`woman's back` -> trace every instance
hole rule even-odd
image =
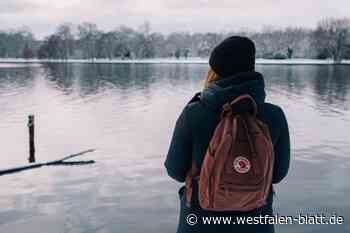
[[[184,182],[192,165],[193,160],[197,167],[201,168],[204,156],[208,148],[209,143],[220,118],[220,114],[223,105],[239,95],[248,94],[254,99],[258,106],[258,113],[257,117],[268,126],[274,148],[275,158],[273,172],[273,183],[278,183],[286,176],[289,167],[290,153],[290,147],[288,127],[286,119],[282,110],[276,105],[265,103],[265,89],[263,76],[259,73],[251,71],[249,72],[242,72],[210,83],[199,95],[192,99],[184,109],[177,121],[165,165],[170,176],[180,182]],[[193,198],[191,207],[186,206],[186,197],[184,187],[180,191],[181,209],[178,232],[213,232],[213,228],[217,232],[273,232],[273,226],[265,225],[250,225],[228,224],[203,225],[201,216],[216,217],[229,217],[234,218],[238,216],[249,216],[272,215],[273,190],[268,196],[266,206],[249,212],[216,212],[203,210],[199,207],[197,198],[198,196],[196,184],[193,190]],[[193,226],[186,221],[188,214],[195,214],[198,218],[198,222]]]

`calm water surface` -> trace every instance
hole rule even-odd
[[[0,67],[0,132],[1,146],[0,169],[26,164],[28,155],[27,115],[33,113],[36,117],[36,145],[38,161],[48,161],[90,148],[97,148],[96,152],[86,155],[85,159],[95,159],[97,163],[85,166],[43,168],[0,177],[0,232],[25,233],[35,232],[66,233],[94,232],[101,233],[175,232],[178,219],[177,184],[167,177],[163,168],[163,163],[176,118],[193,93],[201,89],[207,69],[206,65],[115,65],[61,65],[21,67]],[[290,126],[292,145],[292,162],[289,176],[277,188],[277,197],[275,201],[275,212],[281,215],[291,215],[321,213],[343,215],[346,223],[338,226],[322,225],[286,225],[276,227],[281,232],[350,232],[350,181],[350,66],[271,66],[257,66],[266,78],[268,101],[278,104],[285,110]]]

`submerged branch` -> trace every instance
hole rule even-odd
[[[20,172],[26,170],[37,168],[44,166],[48,166],[65,165],[80,165],[91,164],[95,162],[94,160],[82,161],[72,161],[68,162],[64,160],[66,160],[95,151],[95,149],[90,149],[78,153],[67,156],[61,159],[43,163],[39,163],[23,166],[16,167],[8,169],[2,170],[0,170],[0,176],[15,173]]]

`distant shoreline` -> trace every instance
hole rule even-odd
[[[83,64],[208,64],[208,59],[202,58],[187,58],[189,59],[182,58],[178,59],[172,58],[163,58],[141,59],[96,59],[92,60],[84,59],[70,59],[66,60],[54,59],[33,59],[11,58],[0,58],[0,64],[34,64],[57,63],[63,63],[76,64],[74,63]],[[285,59],[281,60],[273,59],[256,59],[256,64],[261,65],[340,65],[350,65],[350,60],[344,60],[340,63],[336,63],[332,60],[303,59]]]

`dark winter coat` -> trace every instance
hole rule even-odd
[[[182,112],[177,121],[170,146],[165,163],[166,168],[170,177],[180,182],[184,182],[187,173],[191,166],[192,156],[194,159],[198,168],[200,168],[211,137],[218,123],[222,105],[229,101],[233,98],[242,94],[250,94],[255,100],[258,105],[258,118],[268,125],[273,143],[274,147],[275,158],[273,176],[273,183],[277,184],[286,176],[289,168],[290,156],[290,142],[288,126],[285,116],[281,108],[275,105],[265,102],[265,89],[263,76],[259,73],[255,72],[241,73],[234,76],[213,82],[206,88],[202,92],[199,96],[194,97]],[[216,212],[206,211],[200,208],[194,196],[194,205],[189,209],[185,204],[184,187],[179,190],[181,210],[178,229],[178,233],[197,232],[214,232],[218,233],[225,232],[229,233],[238,232],[267,233],[274,232],[273,225],[229,225],[225,224],[215,225],[202,225],[200,219],[194,227],[187,224],[186,218],[189,213],[195,213],[199,219],[202,216],[249,216],[272,215],[273,192],[270,193],[266,206],[247,213],[237,212]],[[196,190],[193,196],[197,195]]]

